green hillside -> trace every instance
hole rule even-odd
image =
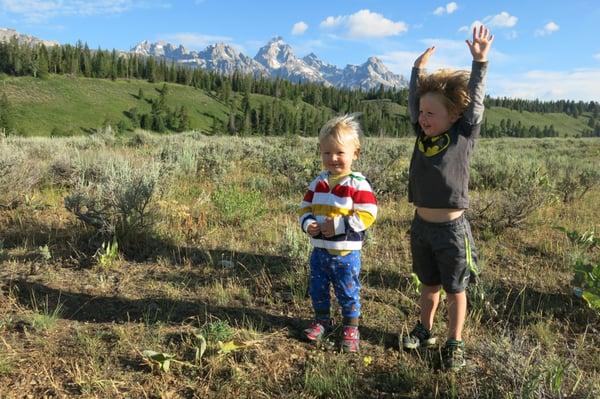
[[[132,108],[136,107],[140,113],[150,112],[149,99],[158,97],[162,83],[151,83],[141,80],[119,80],[113,81],[101,79],[77,78],[61,75],[51,75],[45,80],[28,77],[8,77],[2,82],[2,86],[13,108],[15,123],[19,131],[24,135],[49,135],[53,128],[77,134],[99,127],[107,120],[114,123],[127,118],[124,112]],[[169,107],[185,105],[189,109],[191,126],[200,130],[210,130],[213,116],[223,121],[227,118],[227,106],[203,91],[191,87],[168,83],[169,93],[167,100]],[[137,95],[141,88],[144,94],[144,99],[138,99]]]
[[[128,119],[125,112],[132,108],[137,108],[138,114],[149,113],[151,108],[150,99],[157,98],[163,83],[150,83],[144,80],[132,80],[118,79],[114,81],[103,79],[94,79],[52,74],[46,79],[5,76],[0,79],[0,90],[6,94],[13,109],[14,122],[20,134],[27,136],[47,136],[54,129],[67,134],[84,134],[103,125],[107,121],[113,124]],[[211,131],[215,117],[223,127],[228,122],[229,106],[211,93],[190,86],[168,83],[169,93],[167,97],[167,106],[173,108],[185,106],[189,112],[190,128],[206,132]],[[572,136],[580,134],[587,126],[589,115],[582,115],[578,119],[562,113],[552,113],[546,114],[516,111],[499,107],[490,107],[486,112],[487,123],[499,125],[501,119],[510,119],[515,123],[519,122],[526,127],[533,125],[541,128],[552,124],[561,136]],[[300,105],[315,110],[313,106],[300,101],[300,104],[263,95],[250,94],[250,103],[254,108],[265,102],[269,104],[275,100],[288,109],[299,109]],[[406,107],[387,101],[376,101],[369,101],[377,107],[381,107],[385,113],[393,115],[405,115]],[[235,102],[239,109],[242,96],[238,93]],[[144,99],[137,98],[140,88],[144,94]]]
[[[545,126],[553,125],[561,136],[573,136],[582,133],[585,129],[589,129],[588,122],[590,117],[589,113],[585,113],[579,117],[575,118],[564,113],[535,113],[526,111],[518,112],[520,111],[499,107],[490,107],[486,109],[485,116],[490,124],[499,125],[501,119],[510,119],[514,124],[520,121],[522,125],[527,126],[533,125],[542,128]]]

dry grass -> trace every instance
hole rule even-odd
[[[61,201],[70,189],[47,178],[30,193],[31,200],[13,208],[0,209],[0,355],[0,397],[168,398],[243,397],[255,398],[372,397],[591,398],[600,396],[600,316],[571,294],[569,262],[574,248],[554,224],[575,230],[599,229],[600,219],[596,208],[600,198],[598,187],[571,204],[553,200],[529,215],[524,225],[484,237],[481,231],[475,231],[484,266],[479,296],[473,294],[466,326],[468,366],[457,375],[440,371],[438,350],[407,354],[398,348],[399,337],[411,328],[416,318],[418,296],[410,280],[409,228],[413,210],[402,194],[380,197],[381,214],[363,255],[363,290],[362,351],[360,355],[340,354],[335,345],[316,348],[301,340],[300,330],[311,317],[310,299],[306,297],[306,240],[296,229],[293,211],[302,195],[274,174],[266,174],[255,154],[280,142],[257,143],[251,140],[211,139],[210,145],[225,148],[230,157],[216,162],[235,162],[226,175],[206,176],[207,171],[179,173],[175,167],[151,204],[158,217],[150,234],[124,246],[117,263],[109,268],[100,268],[94,255],[103,240],[64,209]],[[223,220],[210,195],[223,183],[240,190],[222,200],[241,201],[269,212],[257,218],[245,213],[243,224]],[[102,145],[99,151],[153,159],[164,143],[138,147]],[[142,356],[146,349],[175,356],[168,372],[160,371]],[[588,141],[589,162],[598,164],[600,143]],[[436,333],[445,336],[446,312],[441,308],[436,320]],[[200,359],[196,359],[197,333],[207,340],[207,350]],[[299,140],[297,149],[312,157],[312,142]],[[503,141],[504,145],[520,149],[521,141]],[[232,342],[239,347],[229,352],[223,345]],[[553,151],[569,151],[567,145],[551,147]],[[48,245],[49,259],[38,248]],[[169,151],[182,144],[173,139]],[[598,248],[588,254],[598,260]],[[391,139],[382,145],[397,145]],[[249,200],[242,193],[253,192]],[[238,157],[245,152],[255,156]]]

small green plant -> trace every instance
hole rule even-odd
[[[205,352],[207,347],[207,342],[203,334],[199,331],[195,331],[193,334],[194,340],[195,362],[198,363],[201,359]]]
[[[229,325],[228,321],[224,320],[215,320],[217,321],[210,322],[206,324],[201,328],[199,333],[209,341],[211,342],[226,341],[232,337],[234,333],[234,329]]]
[[[308,295],[309,275],[307,266],[301,267],[293,266],[284,274],[283,278],[290,291],[291,297],[296,301],[303,301]]]
[[[4,355],[0,357],[0,376],[2,376],[10,374],[13,369],[13,364],[11,360],[5,355]]]
[[[582,233],[559,226],[555,226],[554,228],[565,233],[571,242],[576,248],[573,265],[574,276],[572,282],[574,286],[573,291],[575,295],[584,299],[590,307],[600,312],[600,262],[589,261],[585,254],[599,245],[600,239],[595,236],[595,230],[586,231]]]
[[[119,258],[118,247],[118,243],[115,237],[112,242],[103,242],[101,248],[98,249],[95,256],[96,257],[98,266],[103,270],[108,270],[112,269],[115,265]]]
[[[221,219],[225,224],[237,226],[245,226],[258,219],[265,214],[267,210],[264,199],[259,191],[244,191],[234,185],[217,189],[213,194],[211,199],[221,216]]]
[[[414,288],[416,292],[416,293],[420,294],[421,290],[421,286],[422,284],[419,279],[416,273],[411,273],[410,277],[411,279],[411,283]]]
[[[599,312],[600,312],[600,262],[595,265],[587,263],[580,259],[578,259],[574,267],[575,274],[573,281],[575,285],[574,292],[576,295],[582,297],[588,304],[592,308]]]
[[[47,244],[43,246],[39,246],[37,252],[41,259],[45,261],[49,261],[52,257],[52,255]]]
[[[171,363],[176,363],[184,365],[191,367],[197,367],[193,365],[193,364],[175,359],[175,356],[167,353],[158,352],[151,350],[144,350],[142,353],[143,358],[152,369],[164,372],[169,372]]]
[[[585,249],[590,249],[596,246],[600,245],[600,237],[597,237],[594,229],[586,231],[582,233],[575,230],[569,230],[561,226],[554,226],[555,229],[560,231],[566,234],[572,244]]]
[[[62,313],[63,306],[59,299],[55,307],[51,308],[47,295],[42,304],[39,304],[36,296],[32,292],[31,299],[31,303],[34,314],[32,315],[30,323],[32,328],[36,331],[46,331],[52,328],[60,317]]]
[[[354,373],[354,367],[350,367],[343,357],[336,357],[331,359],[327,359],[320,353],[310,360],[307,365],[304,376],[304,388],[308,393],[317,397],[338,398],[350,398],[355,397],[353,387],[357,377]]]

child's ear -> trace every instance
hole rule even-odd
[[[359,158],[360,152],[360,148],[356,149],[355,148],[354,155],[354,160],[357,160]]]
[[[460,114],[456,112],[452,112],[449,116],[452,123],[454,123],[460,118]]]

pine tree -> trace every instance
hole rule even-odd
[[[15,129],[15,123],[14,123],[12,107],[5,92],[0,98],[0,133],[6,135],[14,133]]]
[[[233,135],[237,133],[236,125],[235,120],[235,112],[233,108],[230,109],[228,125],[227,126],[229,134]]]
[[[178,119],[179,119],[178,130],[179,131],[181,132],[190,130],[191,124],[191,123],[188,111],[186,107],[182,105],[180,109],[179,108]]]
[[[46,79],[48,75],[49,71],[49,55],[46,48],[43,44],[38,47],[37,58],[38,77],[41,79]]]

